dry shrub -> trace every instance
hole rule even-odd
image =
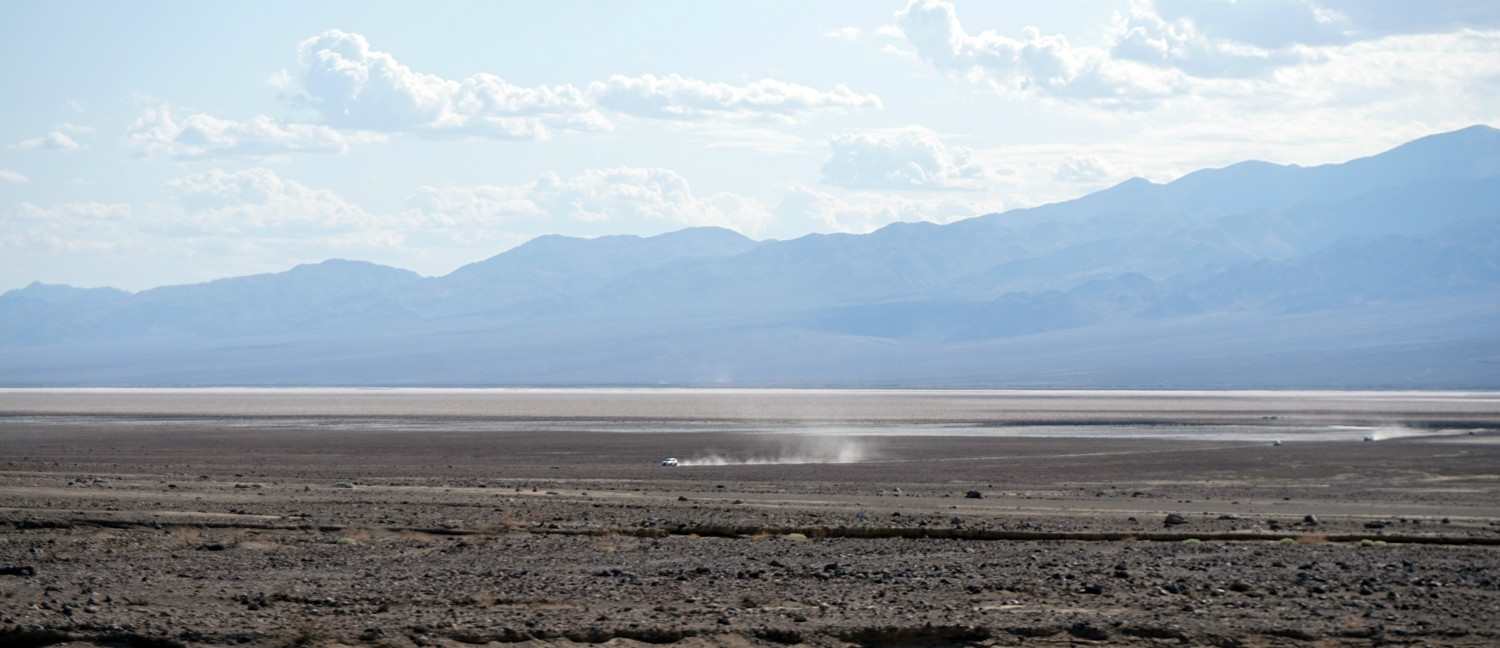
[[[1329,542],[1327,535],[1305,534],[1296,537],[1296,544],[1300,545],[1315,544],[1325,544]]]
[[[352,538],[359,541],[368,541],[372,539],[373,535],[370,530],[356,527],[346,527],[338,532],[338,537],[343,538]]]

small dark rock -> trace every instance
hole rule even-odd
[[[1247,592],[1251,590],[1253,586],[1242,580],[1235,580],[1229,587],[1230,591],[1241,592]]]
[[[1175,513],[1172,513],[1167,515],[1164,521],[1164,526],[1173,526],[1187,524],[1188,522],[1186,518],[1179,514]]]
[[[1091,623],[1085,622],[1081,622],[1069,627],[1066,631],[1071,635],[1083,639],[1098,641],[1102,641],[1109,638],[1109,633],[1102,628]]]
[[[1104,586],[1097,584],[1090,584],[1083,587],[1083,592],[1092,595],[1100,595],[1104,594]]]
[[[1381,529],[1388,525],[1384,520],[1375,520],[1364,523],[1364,528],[1373,529]]]
[[[1317,525],[1319,522],[1317,518],[1311,514],[1309,514],[1304,517],[1303,522],[1309,525]]]
[[[983,499],[983,492],[976,490],[970,490],[965,494],[965,498],[974,499]]]
[[[6,566],[0,566],[0,575],[35,576],[37,572],[36,567],[29,565],[8,565]]]

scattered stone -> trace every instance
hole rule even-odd
[[[1109,638],[1109,632],[1098,626],[1088,622],[1080,622],[1069,627],[1067,631],[1070,635],[1083,639],[1095,641],[1103,641]]]
[[[1175,513],[1171,513],[1166,516],[1164,522],[1164,526],[1174,526],[1187,524],[1188,520],[1182,515]]]
[[[1303,522],[1309,525],[1315,525],[1319,524],[1318,519],[1313,514],[1309,514],[1304,517]]]
[[[35,576],[37,572],[36,567],[29,565],[8,565],[6,566],[0,566],[0,575],[10,575],[30,577]]]
[[[970,490],[965,494],[965,498],[974,499],[983,499],[983,492],[976,490]]]
[[[1364,523],[1364,528],[1373,529],[1382,529],[1387,526],[1386,522],[1382,520],[1375,520]]]

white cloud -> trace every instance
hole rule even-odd
[[[93,202],[75,202],[48,206],[23,203],[0,216],[0,247],[53,252],[91,254],[115,252],[134,245],[125,223],[136,212],[130,205]]]
[[[29,178],[15,171],[7,169],[0,169],[0,180],[16,183],[24,183],[29,181]]]
[[[1388,36],[1452,32],[1464,29],[1500,29],[1500,6],[1489,0],[1430,0],[1419,3],[1396,1],[1351,0],[1261,0],[1257,2],[1226,0],[1136,0],[1135,8],[1153,12],[1172,22],[1189,22],[1211,38],[1222,38],[1270,49],[1276,49],[1302,45],[1341,45]]]
[[[61,130],[53,130],[44,136],[23,141],[10,147],[14,149],[33,150],[74,151],[85,148]]]
[[[460,81],[414,71],[387,53],[373,50],[362,35],[332,30],[300,43],[307,105],[319,111],[326,123],[337,128],[364,129],[386,132],[412,132],[433,135],[476,136],[509,140],[547,139],[553,130],[605,130],[611,126],[579,90],[571,85],[529,87],[513,86],[494,74],[477,74]]]
[[[261,233],[267,230],[293,230],[300,232],[352,231],[386,225],[362,209],[328,190],[312,189],[294,181],[282,179],[270,169],[255,168],[232,173],[217,169],[170,180],[163,187],[184,209],[170,215],[161,224],[168,230],[184,229],[196,233],[233,234]]]
[[[587,171],[565,179],[552,172],[527,185],[434,188],[425,186],[409,199],[409,203],[430,225],[446,227],[485,226],[513,232],[538,233],[561,230],[597,234],[627,231],[640,233],[664,231],[692,226],[723,226],[752,236],[767,224],[771,215],[756,201],[733,194],[720,193],[704,198],[696,197],[683,177],[667,169],[622,167]]]
[[[823,35],[828,38],[851,41],[856,40],[860,37],[862,31],[859,27],[851,26],[826,30]]]
[[[1279,38],[1254,38],[1250,41],[1212,36],[1201,29],[1200,23],[1187,16],[1169,20],[1156,13],[1150,4],[1136,3],[1127,17],[1116,15],[1111,56],[1175,70],[1200,78],[1239,78],[1260,75],[1278,67],[1309,62],[1317,58],[1316,50],[1306,47],[1293,47],[1283,40],[1297,31],[1296,25],[1316,24],[1309,7],[1304,3],[1281,2],[1255,5],[1261,8],[1274,7],[1282,11],[1268,11],[1259,15],[1269,21],[1278,21],[1286,27],[1284,31],[1274,32]],[[1310,32],[1303,37],[1312,40],[1324,39]],[[1338,32],[1328,25],[1332,37]],[[1240,24],[1252,24],[1259,21],[1247,20]],[[1254,33],[1246,31],[1246,35],[1254,37]],[[1248,7],[1253,3],[1238,3]]]
[[[1263,0],[1259,2],[1238,2],[1223,0],[1135,0],[1127,16],[1115,16],[1112,56],[1178,70],[1199,78],[1241,78],[1263,75],[1280,68],[1320,62],[1328,48],[1337,48],[1394,35],[1424,34],[1472,29],[1500,28],[1500,5],[1489,1],[1451,0],[1429,3],[1373,2],[1366,0]]]
[[[169,107],[164,106],[147,110],[127,131],[128,142],[142,155],[187,159],[228,158],[260,158],[296,153],[345,153],[351,144],[381,141],[384,137],[368,132],[343,133],[326,126],[279,122],[261,114],[243,122],[223,119],[200,113],[178,118],[173,115]]]
[[[1055,176],[1058,181],[1069,183],[1084,184],[1097,184],[1113,180],[1121,179],[1121,172],[1114,166],[1096,155],[1082,154],[1067,155],[1061,163],[1057,165]]]
[[[695,80],[672,74],[661,77],[646,75],[638,77],[613,76],[606,82],[593,82],[588,92],[603,107],[636,117],[677,120],[697,120],[723,117],[770,119],[789,121],[801,114],[819,111],[845,111],[882,108],[881,100],[873,94],[861,95],[840,84],[826,92],[806,86],[769,79],[764,79],[743,85]]]
[[[280,89],[288,87],[292,83],[292,78],[289,72],[285,69],[281,69],[265,78],[265,83],[272,87]]]
[[[877,130],[836,135],[829,140],[833,155],[821,169],[823,183],[850,188],[875,189],[978,189],[988,183],[994,173],[983,163],[975,159],[971,150],[964,147],[948,146],[931,130],[915,125],[902,128]]]
[[[994,200],[968,200],[953,198],[911,199],[899,196],[856,194],[841,197],[796,185],[785,194],[774,210],[778,230],[830,232],[866,233],[894,222],[921,222],[946,223],[1004,210],[1004,203]]]
[[[896,14],[897,26],[922,60],[936,68],[971,78],[986,80],[1003,93],[1018,96],[1034,95],[1082,100],[1105,104],[1132,105],[1145,104],[1177,92],[1182,75],[1138,64],[1114,60],[1103,49],[1073,46],[1062,35],[1043,35],[1034,26],[1023,29],[1020,38],[1009,38],[990,30],[970,35],[960,24],[952,4],[939,0],[912,0],[906,8]]]

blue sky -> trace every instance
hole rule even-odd
[[[1132,0],[1041,3],[858,0],[846,2],[105,3],[9,2],[0,7],[0,290],[43,282],[138,289],[288,268],[333,257],[370,260],[435,275],[503,251],[538,235],[654,234],[697,225],[726,226],[758,239],[795,237],[812,232],[866,232],[897,220],[942,222],[1076,197],[1138,175],[1160,183],[1192,170],[1252,159],[1312,165],[1368,155],[1420,136],[1500,119],[1500,2],[1484,1],[1310,0]]]

